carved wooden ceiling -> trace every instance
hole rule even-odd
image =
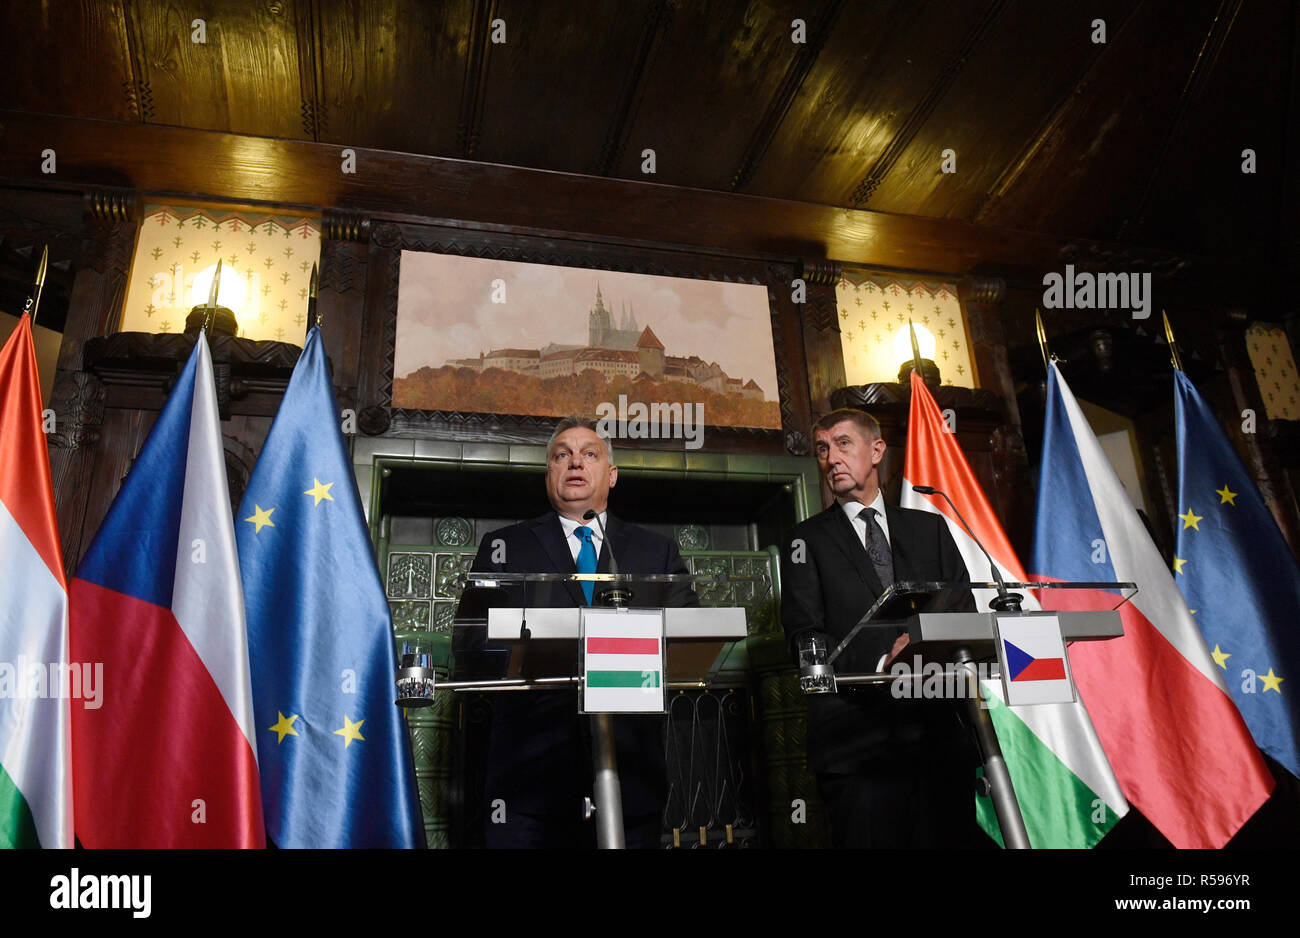
[[[963,221],[1065,237],[1127,242],[1212,257],[1295,262],[1298,0],[1052,0],[624,0],[586,3],[573,0],[214,0],[196,5],[127,0],[3,4],[0,68],[8,109],[367,147]],[[956,173],[939,172],[944,149],[955,151]],[[656,175],[642,174],[642,152],[655,150]],[[1257,172],[1240,171],[1246,148],[1256,151]],[[193,42],[194,18],[203,16],[207,42]],[[791,42],[794,19],[804,20],[806,42]],[[1106,43],[1094,43],[1095,19],[1105,21]]]

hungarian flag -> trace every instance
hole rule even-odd
[[[1120,608],[1125,636],[1105,641],[1073,643],[1068,653],[1076,684],[1127,799],[1178,848],[1222,847],[1269,796],[1275,783],[1226,689],[1223,679],[1172,576],[1055,364],[1050,369],[1032,570],[1041,577],[1069,581],[1133,581],[1140,591]]]
[[[0,599],[0,847],[73,847],[72,789],[69,750],[69,692],[86,690],[73,685],[68,659],[68,600],[56,518],[46,440],[43,434],[41,393],[29,316],[25,312],[0,353],[0,565],[6,586]]]
[[[77,835],[87,848],[262,847],[265,842],[253,728],[247,641],[232,516],[210,354],[202,334],[69,587],[72,660],[102,662],[105,686],[100,709],[74,708],[72,726]]]
[[[1020,805],[1031,845],[1036,848],[1087,848],[1095,845],[1129,808],[1100,744],[1086,708],[1080,703],[1008,707],[1003,700],[999,682],[982,682],[982,687]],[[987,559],[939,495],[924,496],[911,490],[912,483],[937,488],[947,493],[992,557],[1005,581],[1025,581],[1024,570],[946,421],[924,382],[913,372],[902,506],[943,515],[973,581],[994,581]],[[991,800],[983,796],[975,803],[980,826],[1000,843],[1002,838]],[[979,610],[987,611],[991,591],[975,591]],[[1028,593],[1021,607],[1027,611],[1040,608]]]
[[[622,712],[660,712],[664,709],[662,627],[659,616],[643,611],[615,611],[594,609],[585,611],[585,638],[583,662],[584,684],[584,709],[591,711]]]

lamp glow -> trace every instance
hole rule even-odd
[[[913,353],[907,323],[903,323],[895,334],[892,345],[895,358],[900,365],[913,359]],[[914,328],[920,353],[922,358],[933,360],[936,353],[937,343],[935,337],[924,325],[914,324]],[[224,277],[222,284],[224,290]]]
[[[247,285],[242,277],[233,269],[223,265],[219,287],[217,303],[229,309],[237,315],[240,313],[248,291]],[[216,268],[215,264],[195,275],[191,289],[191,305],[202,305],[207,303]]]

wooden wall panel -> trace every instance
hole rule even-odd
[[[1113,237],[1141,190],[1133,169],[1157,149],[1173,118],[1167,102],[1176,98],[1186,80],[1216,6],[1211,0],[1145,0],[1125,29],[1113,39],[1112,64],[1090,87],[1086,100],[1059,126],[1051,146],[1040,149],[1027,166],[1016,188],[986,215],[990,223],[1031,229],[1067,225],[1069,231],[1084,237]],[[1152,55],[1151,39],[1162,35],[1164,48],[1160,56]]]
[[[58,507],[60,517],[78,528],[75,535],[77,542],[76,550],[69,550],[71,544],[65,540],[65,563],[69,572],[73,571],[92,542],[143,443],[157,418],[157,412],[111,408],[105,410],[99,441],[96,446],[93,465],[82,511],[68,511],[61,502]]]
[[[644,97],[629,128],[626,149],[612,172],[618,176],[684,186],[726,189],[732,169],[739,164],[755,127],[763,117],[766,105],[778,88],[799,47],[790,41],[790,23],[797,15],[813,19],[821,5],[792,2],[752,3],[740,0],[713,3],[675,5],[663,48],[645,77]],[[641,174],[642,150],[649,147],[656,151],[657,174],[651,178]]]
[[[75,120],[0,111],[0,178],[49,186],[39,172],[39,141],[50,141],[60,149],[60,186],[130,184],[143,190],[212,194],[231,200],[284,204],[298,207],[335,206],[358,212],[407,218],[460,219],[483,227],[507,226],[568,237],[680,246],[755,257],[825,257],[857,265],[962,275],[979,265],[1008,272],[1040,271],[1056,266],[1064,239],[1032,232],[755,197],[370,150],[356,149],[358,173],[340,173],[338,148],[309,142],[226,135],[186,129]],[[1242,281],[1241,268],[1223,264],[1199,270],[1204,276]]]
[[[361,361],[362,331],[366,290],[369,248],[366,243],[356,240],[340,240],[325,238],[322,242],[321,273],[317,310],[322,320],[322,340],[332,367],[332,382],[338,395],[338,407],[358,409],[357,387]]]
[[[4,87],[5,106],[62,114],[118,120],[140,120],[136,105],[134,81],[126,30],[125,0],[82,0],[78,2],[0,3],[0,36],[5,37],[4,54],[0,54],[0,87]]]
[[[141,0],[127,0],[132,37],[137,45],[136,66],[142,81],[147,83],[153,110],[144,116],[152,122],[266,136],[304,137],[300,115],[299,50],[290,2],[252,3],[230,0],[208,3],[201,9],[189,5],[148,3]],[[192,42],[193,20],[202,17],[206,24],[206,43]]]
[[[654,29],[652,15],[660,0],[555,7],[530,0],[504,0],[496,5],[495,14],[507,24],[505,44],[486,43],[487,59],[483,71],[483,102],[476,159],[567,171],[590,164],[605,144],[606,136],[622,117],[618,110],[626,81],[639,81],[637,52],[643,29]]]
[[[801,319],[810,413],[813,419],[831,410],[830,394],[846,385],[846,381],[836,295],[836,284],[840,275],[839,265],[815,263],[803,263],[800,273],[806,284],[806,301],[799,309]]]
[[[937,218],[976,220],[1007,228],[1146,243],[1245,261],[1288,262],[1295,173],[1284,170],[1294,149],[1300,20],[1295,4],[1236,0],[1096,0],[1085,7],[1023,0],[715,0],[709,3],[656,0],[579,4],[561,0],[213,0],[195,7],[168,0],[61,0],[4,6],[0,22],[10,46],[0,58],[7,105],[18,110],[331,143],[328,176],[340,176],[338,149],[394,151],[604,176]],[[436,192],[443,181],[408,163],[403,185]],[[1256,149],[1260,171],[1246,178],[1237,166],[1244,147]],[[937,155],[947,147],[958,153],[957,174],[940,174]],[[525,200],[548,181],[534,176],[512,197]],[[641,173],[642,152],[656,151],[656,175]],[[264,144],[242,146],[255,172],[258,166]],[[196,16],[207,24],[207,43],[191,41]],[[1096,19],[1106,23],[1106,44],[1091,42]],[[357,176],[390,170],[386,163],[358,165]],[[804,21],[805,43],[791,41],[794,19]],[[506,42],[492,43],[494,19],[504,22]],[[810,257],[815,247],[804,244],[789,253]]]
[[[1100,17],[1114,30],[1137,0],[1100,0],[1088,8],[1086,16],[1078,9],[1065,16],[1061,7],[1032,0],[1018,0],[1007,7],[963,62],[948,63],[961,69],[950,88],[925,115],[916,132],[882,180],[869,205],[876,210],[908,212],[938,217],[973,218],[984,194],[995,185],[1005,166],[1015,159],[1023,142],[1062,99],[1068,99],[1088,63],[1108,47],[1091,43],[1091,21]],[[956,152],[956,173],[946,175],[940,171],[941,152],[949,147]]]
[[[1151,186],[1150,196],[1127,234],[1140,243],[1170,244],[1182,249],[1221,254],[1242,253],[1254,245],[1280,262],[1295,261],[1295,253],[1284,250],[1285,238],[1273,238],[1271,231],[1295,232],[1297,204],[1283,196],[1286,175],[1300,172],[1300,163],[1288,145],[1295,146],[1298,113],[1288,114],[1288,78],[1300,72],[1289,58],[1297,43],[1287,21],[1300,22],[1297,4],[1242,3],[1210,75],[1189,105],[1187,116],[1162,159],[1151,158],[1143,167],[1143,182]],[[1252,174],[1242,173],[1242,151],[1248,147],[1256,152],[1256,171]],[[1188,224],[1189,216],[1199,223]]]
[[[888,0],[878,3],[845,3],[822,51],[802,85],[746,191],[763,195],[788,197],[827,204],[846,204],[869,166],[885,150],[923,94],[927,82],[940,73],[980,9],[978,3],[918,3],[911,0]]]
[[[471,34],[474,0],[452,0],[436,3],[412,0],[377,3],[370,0],[321,0],[317,42],[324,120],[319,139],[344,146],[364,146],[458,157],[457,120]]]

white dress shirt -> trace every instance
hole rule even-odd
[[[868,547],[868,538],[867,519],[859,516],[865,508],[873,508],[876,512],[876,520],[884,533],[887,542],[893,547],[882,493],[878,490],[875,500],[868,506],[856,501],[842,501],[841,506],[864,548]]]
[[[577,560],[582,544],[582,539],[575,535],[576,529],[581,526],[588,527],[592,532],[592,543],[598,559],[601,553],[603,542],[602,532],[603,525],[607,524],[607,512],[602,512],[599,516],[588,522],[572,520],[560,514],[559,518],[570,552],[576,566]]]

